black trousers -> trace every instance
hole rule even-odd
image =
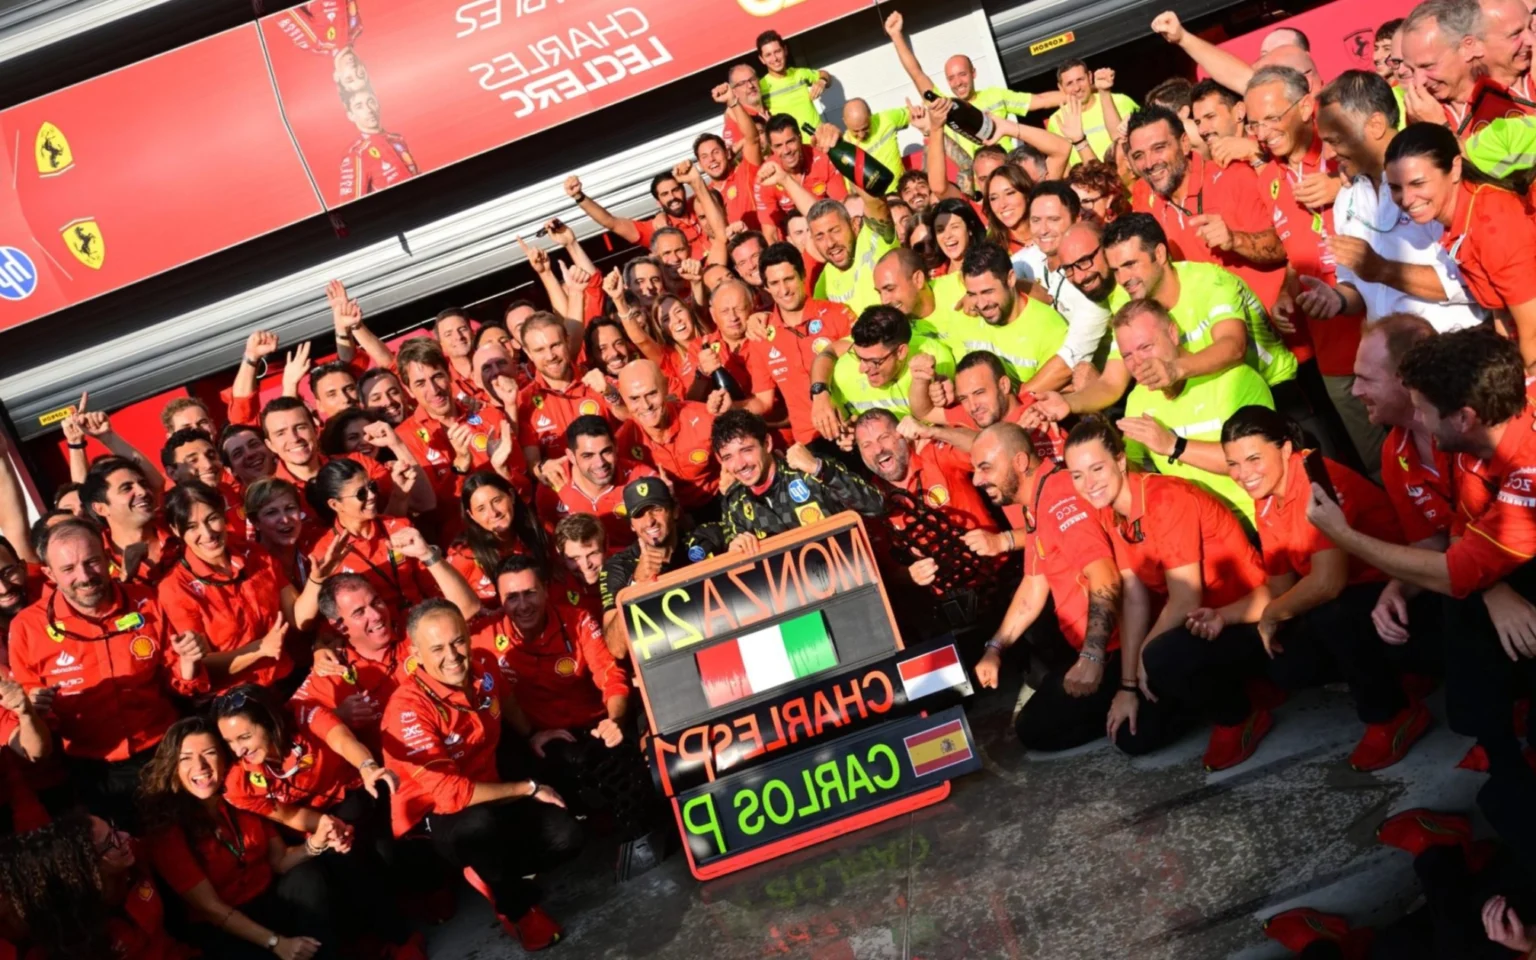
[[[538,779],[552,783],[572,809],[580,813],[608,814],[611,818],[622,841],[638,839],[665,822],[667,811],[663,801],[654,788],[651,775],[634,737],[628,734],[618,746],[610,748],[584,731],[571,731],[577,742],[552,741],[545,746],[545,758],[536,764]]]
[[[1147,641],[1141,654],[1150,689],[1158,699],[1152,703],[1141,697],[1136,734],[1123,724],[1114,739],[1117,747],[1131,756],[1142,755],[1164,747],[1196,721],[1225,726],[1240,724],[1248,715],[1251,709],[1244,685],[1247,679],[1263,674],[1267,658],[1255,626],[1243,624],[1227,627],[1215,641],[1206,641],[1180,625]]]
[[[337,890],[324,863],[325,856],[307,860],[285,874],[275,877],[272,885],[258,897],[237,907],[245,916],[284,937],[309,936],[321,942],[320,960],[332,960],[340,955],[340,934],[333,920],[344,906],[335,897]],[[273,954],[262,945],[252,944],[207,923],[192,923],[184,934],[189,943],[201,948],[205,956],[222,960],[271,960]]]
[[[387,787],[382,787],[376,799],[360,788],[350,790],[340,803],[325,812],[351,825],[355,832],[353,849],[347,854],[328,852],[315,860],[325,870],[338,910],[338,926],[347,939],[368,933],[392,944],[404,943],[412,933],[407,920],[397,908],[396,895],[406,886],[398,881],[400,861],[390,823],[390,801]]]
[[[1025,638],[1031,651],[1044,667],[1044,674],[1033,686],[1035,691],[1015,719],[1016,733],[1026,749],[1050,752],[1079,747],[1103,737],[1109,708],[1120,685],[1120,660],[1118,652],[1107,655],[1099,686],[1093,693],[1080,697],[1067,693],[1063,685],[1065,675],[1079,660],[1078,653],[1062,635],[1052,607],[1048,605]]]
[[[1488,940],[1481,920],[1482,907],[1491,896],[1504,895],[1524,920],[1530,915],[1531,903],[1529,879],[1506,851],[1500,851],[1489,865],[1479,873],[1472,874],[1460,847],[1433,847],[1415,860],[1414,868],[1425,897],[1425,905],[1379,931],[1372,947],[1371,960],[1515,960],[1512,952]],[[1333,943],[1317,942],[1298,955],[1306,960],[1339,960],[1343,955]]]
[[[69,758],[69,774],[74,803],[130,832],[137,832],[140,817],[136,800],[141,772],[153,757],[155,750],[151,747],[121,761],[108,761],[74,758]],[[49,807],[51,812],[60,812]]]
[[[565,809],[530,798],[502,803],[476,805],[453,814],[429,814],[423,824],[435,851],[456,868],[471,867],[492,892],[497,912],[515,922],[541,899],[537,885],[525,877],[551,869],[577,856],[585,840],[580,826]]]
[[[1370,583],[1349,586],[1336,598],[1284,624],[1277,637],[1281,650],[1268,664],[1269,678],[1286,690],[1295,690],[1341,678],[1349,684],[1360,720],[1365,723],[1385,723],[1408,705],[1389,646],[1380,639],[1370,615],[1385,584]]]

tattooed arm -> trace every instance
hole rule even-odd
[[[1107,647],[1114,634],[1118,620],[1122,589],[1120,574],[1110,558],[1099,558],[1083,569],[1087,584],[1089,609],[1085,636],[1078,661],[1068,672],[1062,682],[1068,695],[1080,697],[1090,695],[1097,690],[1104,676],[1104,662],[1107,657]]]

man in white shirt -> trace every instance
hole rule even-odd
[[[1081,211],[1081,203],[1075,191],[1062,179],[1039,182],[1030,192],[1027,210],[1034,247],[1041,253],[1042,265],[1034,280],[1050,298],[1056,309],[1068,322],[1067,336],[1057,355],[1075,375],[1080,364],[1101,367],[1108,352],[1108,336],[1110,313],[1106,303],[1095,302],[1078,289],[1065,275],[1059,254],[1061,240],[1071,226],[1078,222]]]
[[[1354,70],[1345,72],[1318,93],[1317,127],[1323,140],[1337,157],[1340,171],[1352,181],[1339,194],[1333,206],[1334,232],[1327,245],[1337,264],[1338,293],[1314,283],[1297,300],[1309,312],[1337,307],[1334,313],[1363,313],[1371,320],[1404,311],[1425,317],[1439,333],[1479,324],[1485,315],[1462,285],[1458,266],[1438,243],[1443,229],[1437,221],[1417,225],[1393,201],[1384,173],[1386,151],[1397,131],[1398,106],[1390,85],[1373,72]]]

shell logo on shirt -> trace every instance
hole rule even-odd
[[[795,513],[799,521],[802,526],[808,526],[818,522],[824,518],[824,514],[819,505],[815,504],[809,504],[795,509]]]
[[[627,511],[622,502],[620,502],[615,504],[612,511],[615,516],[623,518],[627,516]]]
[[[936,485],[927,490],[927,499],[931,507],[939,507],[949,502],[950,496],[946,487],[942,485]]]
[[[141,635],[134,638],[129,645],[130,653],[137,659],[149,659],[155,653],[155,644],[149,637]]]
[[[585,415],[596,415],[599,411],[599,407],[596,401],[588,399],[582,402],[579,407],[580,414]]]
[[[688,458],[690,462],[697,464],[703,464],[709,461],[709,452],[704,449],[698,449],[691,452]]]
[[[556,663],[554,668],[557,675],[565,677],[572,676],[576,670],[576,663],[572,658],[566,657],[561,657]]]
[[[482,434],[476,434],[472,441],[474,448],[478,451],[483,452],[487,450],[488,446],[488,439],[486,435]]]

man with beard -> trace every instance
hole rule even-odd
[[[1201,153],[1223,166],[1233,162],[1251,162],[1262,158],[1257,143],[1245,136],[1246,107],[1241,96],[1211,79],[1204,79],[1191,90],[1191,119],[1202,140]]]
[[[974,531],[1000,537],[997,524],[972,482],[969,456],[935,437],[931,428],[909,419],[900,423],[889,411],[875,409],[862,414],[854,424],[855,443],[865,467],[878,478],[874,484],[885,500],[884,523],[874,534],[917,586],[926,588],[943,603],[956,605],[950,612],[952,627],[974,621],[978,604],[996,580],[1006,559],[1005,553],[992,554],[990,560],[979,557],[969,549],[969,534]]]
[[[488,652],[470,647],[470,628],[453,604],[433,598],[414,607],[406,624],[416,670],[397,688],[386,705],[382,727],[386,766],[402,772],[402,784],[392,803],[394,833],[400,837],[422,826],[435,851],[457,869],[472,869],[487,888],[502,927],[530,950],[549,947],[564,935],[558,923],[537,905],[539,891],[528,875],[545,872],[577,855],[584,842],[582,831],[555,790],[526,776],[502,736],[527,729],[511,690]]]
[[[195,480],[217,490],[224,500],[231,535],[238,538],[245,535],[245,516],[243,506],[243,485],[226,480],[226,473],[208,434],[196,429],[179,430],[168,438],[161,452],[162,463],[170,480],[177,484]]]
[[[37,601],[44,587],[44,578],[41,573],[35,573],[30,569],[32,565],[22,558],[16,547],[6,537],[0,536],[0,665],[8,664],[9,629],[16,615],[26,606]]]
[[[181,544],[160,521],[158,500],[150,480],[135,462],[110,455],[95,462],[81,487],[81,500],[85,509],[101,526],[111,575],[126,582],[153,585],[179,561],[181,554]]]
[[[406,449],[426,473],[436,499],[439,522],[451,521],[465,477],[474,470],[491,467],[497,446],[513,444],[511,425],[500,409],[490,404],[467,410],[452,394],[448,362],[437,345],[427,338],[415,338],[401,345],[396,366],[408,394],[417,402],[416,411],[395,429]],[[533,488],[519,457],[499,457],[508,480],[522,497],[530,496]]]
[[[206,641],[192,633],[174,634],[151,586],[113,581],[99,532],[84,522],[66,519],[48,528],[41,544],[44,569],[54,589],[16,615],[10,625],[9,671],[38,706],[45,707],[64,754],[72,758],[71,775],[80,798],[91,811],[125,824],[135,820],[134,800],[140,771],[179,712],[173,697],[208,692],[209,678],[202,664]]]
[[[811,372],[812,420],[818,432],[828,440],[840,440],[847,434],[846,419],[878,406],[904,417],[909,413],[914,389],[926,394],[933,381],[953,376],[954,358],[948,346],[937,338],[914,335],[911,322],[898,308],[883,305],[867,308],[852,327],[852,346],[840,356],[829,350],[816,354]]]
[[[719,492],[720,474],[718,463],[711,456],[709,439],[715,417],[704,403],[668,398],[666,379],[657,364],[647,360],[636,360],[620,372],[618,388],[631,415],[616,434],[615,445],[623,456],[652,465],[671,477],[676,494],[684,509],[697,519],[710,512]]]
[[[874,275],[874,283],[882,305],[893,307],[903,312],[911,322],[914,333],[943,340],[960,331],[969,319],[962,311],[958,302],[941,302],[920,255],[910,247],[900,246],[886,253],[877,263]],[[945,295],[942,299],[953,301],[953,296]]]
[[[1048,672],[1015,720],[1016,732],[1026,749],[1054,751],[1088,744],[1104,734],[1106,715],[1120,684],[1104,679],[1120,677],[1117,622],[1122,586],[1108,537],[1087,506],[1078,498],[1067,470],[1039,460],[1026,433],[1015,424],[999,423],[984,430],[971,449],[975,485],[997,505],[1022,507],[1026,518],[1025,576],[975,668],[980,685],[997,688],[1002,654],[1029,632],[1031,652],[1047,665]],[[1055,625],[1038,622],[1049,600],[1054,601]]]
[[[728,71],[725,94],[721,93],[718,87],[712,93],[714,101],[727,105],[722,132],[723,141],[732,152],[743,155],[749,142],[757,142],[760,153],[766,141],[765,126],[768,116],[762,105],[760,84],[755,68],[745,64],[737,64]],[[732,106],[740,108],[746,115],[744,119]]]
[[[622,502],[624,488],[635,479],[657,475],[649,465],[618,455],[612,427],[601,416],[587,415],[576,418],[567,430],[567,451],[563,459],[546,462],[546,476],[553,482],[540,486],[535,497],[536,512],[547,534],[552,536],[559,521],[567,515],[587,513],[598,518],[605,532],[606,541],[617,549],[628,546],[633,540]]]
[[[599,579],[605,640],[612,655],[621,660],[629,656],[625,632],[617,605],[618,594],[631,583],[650,583],[664,573],[725,553],[727,544],[720,527],[710,523],[698,524],[685,532],[679,529],[679,507],[668,485],[660,479],[644,478],[633,482],[624,489],[624,507],[636,541],[606,560]]]
[[[1286,283],[1273,310],[1278,323],[1304,327],[1330,405],[1337,411],[1353,447],[1369,475],[1378,458],[1383,432],[1371,424],[1360,404],[1351,393],[1353,364],[1363,316],[1348,309],[1349,304],[1331,288],[1338,282],[1326,239],[1334,232],[1334,198],[1340,186],[1335,163],[1324,156],[1324,145],[1314,126],[1315,102],[1301,73],[1286,67],[1267,66],[1255,71],[1244,95],[1251,128],[1270,158],[1259,171],[1260,194],[1271,198],[1272,220],[1284,246],[1288,263]],[[1314,405],[1322,405],[1325,397],[1313,396]]]
[[[1334,203],[1334,233],[1325,240],[1337,272],[1336,291],[1346,300],[1348,313],[1364,313],[1369,322],[1401,311],[1424,316],[1440,333],[1480,323],[1482,312],[1461,284],[1459,268],[1439,244],[1444,228],[1436,219],[1420,225],[1402,213],[1384,176],[1386,152],[1400,125],[1397,106],[1387,81],[1364,71],[1347,71],[1318,93],[1317,132],[1336,158],[1340,173],[1349,180]],[[1332,290],[1301,294],[1297,301],[1332,299]],[[1477,164],[1476,137],[1467,144],[1467,156]],[[1510,155],[1500,152],[1499,161]]]
[[[308,483],[331,458],[321,452],[318,443],[318,433],[312,414],[302,401],[294,397],[277,397],[262,409],[261,424],[265,444],[278,460],[273,475],[294,484],[302,496]],[[414,465],[397,460],[387,468],[372,458],[360,453],[348,453],[339,456],[358,462],[368,472],[369,480],[378,486],[383,513],[399,516],[429,511],[437,505],[432,486],[424,472]]]
[[[760,261],[760,270],[775,307],[765,322],[762,342],[754,347],[749,358],[754,382],[772,383],[776,389],[757,394],[759,400],[772,405],[775,391],[782,400],[795,442],[814,445],[818,437],[812,410],[815,392],[810,376],[817,357],[826,352],[835,356],[846,350],[855,318],[845,305],[811,299],[807,293],[803,260],[790,243],[779,243],[769,247]]]
[[[847,183],[825,152],[828,142],[818,138],[815,144],[805,143],[799,127],[791,116],[780,114],[769,119],[767,128],[771,155],[765,159],[758,173],[756,200],[760,224],[772,224],[782,232],[788,220],[796,211],[805,214],[815,202],[824,198],[842,200],[847,198]],[[801,194],[810,199],[802,203]]]
[[[685,160],[668,172],[653,177],[650,193],[661,207],[660,213],[647,221],[616,217],[600,204],[585,194],[579,177],[572,175],[565,180],[565,192],[595,222],[630,243],[649,248],[657,230],[669,226],[681,231],[688,243],[689,257],[703,261],[709,250],[711,238],[725,238],[725,223],[714,193],[705,187],[694,164]],[[691,204],[687,191],[691,186],[693,193]]]
[[[957,362],[953,382],[954,403],[940,408],[927,398],[914,396],[911,416],[924,424],[929,436],[942,441],[967,454],[978,432],[998,422],[1021,424],[1026,411],[1038,401],[1035,395],[1017,387],[996,354],[981,350],[968,352]],[[1047,422],[1028,431],[1039,458],[1046,461],[1060,461],[1066,434],[1056,422]]]
[[[761,301],[763,283],[760,266],[760,258],[767,246],[765,235],[754,230],[750,230],[738,234],[726,244],[726,260],[733,276],[747,284],[752,288],[756,300]]]
[[[537,476],[541,461],[561,456],[565,451],[565,432],[576,417],[588,414],[613,417],[600,392],[580,378],[570,357],[566,323],[552,313],[537,312],[526,321],[523,328],[523,346],[536,371],[533,381],[518,394],[517,413],[518,437],[530,474]]]
[[[1081,216],[1081,202],[1075,190],[1063,180],[1039,182],[1030,192],[1027,208],[1031,234],[1038,249],[1046,257],[1045,268],[1038,280],[1056,311],[1066,320],[1068,327],[1066,337],[1057,355],[1047,366],[1059,360],[1077,381],[1086,381],[1100,367],[1108,332],[1109,310],[1082,293],[1064,273],[1060,251],[1062,238]]]
[[[1178,116],[1162,108],[1151,107],[1133,114],[1128,124],[1128,161],[1140,179],[1132,190],[1133,209],[1153,215],[1169,238],[1169,260],[1212,263],[1238,274],[1266,307],[1275,303],[1284,280],[1285,249],[1273,226],[1271,209],[1261,194],[1253,168],[1242,162],[1223,167],[1193,152]]]
[[[961,351],[986,350],[997,354],[1012,377],[1033,393],[1060,389],[1069,383],[1074,369],[1060,357],[1068,333],[1067,323],[1055,309],[1018,291],[1019,281],[1006,250],[991,243],[980,243],[966,252],[961,271],[967,297],[978,316],[963,315],[946,335],[945,340]]]
[[[804,444],[793,444],[782,457],[774,453],[767,424],[759,417],[746,411],[731,411],[716,419],[710,441],[722,467],[735,481],[724,496],[723,521],[731,552],[750,554],[757,552],[759,539],[811,525],[847,509],[869,517],[881,516],[883,500],[880,494],[837,459],[818,459]]]
[[[1454,456],[1452,505],[1463,532],[1445,551],[1388,543],[1352,529],[1338,506],[1314,484],[1306,518],[1341,549],[1410,587],[1449,596],[1443,616],[1457,627],[1454,642],[1446,645],[1447,708],[1449,723],[1457,733],[1476,737],[1488,760],[1490,779],[1479,795],[1479,803],[1492,826],[1528,863],[1536,853],[1536,832],[1528,814],[1536,800],[1536,775],[1525,758],[1513,721],[1514,699],[1533,682],[1536,575],[1536,501],[1530,496],[1530,474],[1536,467],[1536,415],[1527,398],[1524,365],[1517,345],[1487,328],[1472,328],[1423,338],[1405,354],[1397,370],[1412,399],[1415,417],[1441,451]]]

